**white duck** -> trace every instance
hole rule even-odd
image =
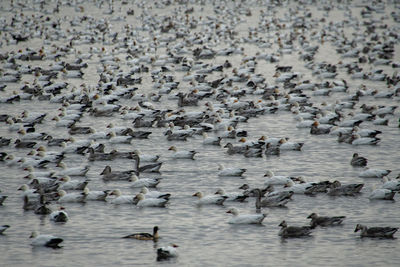
[[[222,164],[218,164],[218,176],[242,176],[243,174],[246,170],[245,168],[225,168]]]
[[[282,138],[279,143],[280,143],[279,147],[281,151],[284,150],[293,150],[300,151],[304,144],[305,143],[299,142],[290,142],[288,141],[284,138]]]
[[[381,188],[388,189],[394,191],[400,191],[400,181],[398,180],[390,180],[386,177],[383,177],[382,180],[383,184],[382,184]]]
[[[295,184],[292,180],[289,180],[284,186],[284,191],[291,191],[296,194],[303,194],[312,193],[312,190],[315,184],[310,182],[306,183]]]
[[[380,139],[378,138],[365,137],[361,137],[359,134],[355,133],[352,136],[353,139],[351,143],[353,145],[377,145],[380,141]]]
[[[153,198],[145,198],[144,194],[140,193],[139,193],[134,197],[133,202],[135,204],[139,207],[165,207],[165,206],[168,202],[169,199],[167,197]]]
[[[67,193],[67,192],[63,190],[59,190],[57,194],[61,197],[58,199],[58,203],[81,203],[85,202],[86,197],[85,193],[81,192],[77,193]]]
[[[268,170],[265,174],[265,175],[263,176],[268,178],[264,181],[264,185],[266,186],[271,185],[284,185],[288,182],[292,180],[291,179],[289,176],[285,176],[275,175],[274,174],[272,171]]]
[[[175,244],[171,244],[170,246],[162,247],[157,249],[157,261],[165,260],[171,258],[177,257],[178,255],[177,249],[175,249],[179,246]]]
[[[391,171],[391,170],[378,169],[372,168],[367,168],[363,170],[363,171],[359,173],[359,177],[366,178],[381,178],[388,175]]]
[[[38,199],[39,195],[39,194],[35,192],[38,190],[34,189],[30,189],[28,185],[26,184],[24,184],[22,185],[17,189],[23,191],[23,195],[21,196],[25,197],[26,196],[31,199],[31,198],[35,198],[37,197]]]
[[[191,159],[193,160],[195,155],[197,152],[193,150],[187,151],[178,151],[178,150],[175,146],[171,146],[168,150],[174,151],[173,155],[171,156],[175,159]]]
[[[192,195],[193,196],[195,196],[199,198],[197,204],[200,205],[215,204],[219,205],[223,205],[224,201],[229,197],[216,194],[212,195],[205,195],[201,192],[199,191]]]
[[[162,178],[143,178],[139,179],[136,175],[132,175],[132,176],[129,181],[131,182],[130,187],[132,188],[151,187],[155,187],[160,183],[161,179]]]
[[[62,183],[59,188],[59,189],[66,190],[84,190],[84,189],[88,183],[88,180],[73,180],[68,176],[64,176],[58,179],[58,180],[62,182]]]
[[[30,237],[31,239],[32,237],[31,245],[34,246],[43,246],[55,248],[59,248],[59,244],[64,240],[60,238],[52,235],[40,235],[38,232],[34,231],[33,231]]]
[[[264,213],[262,214],[239,214],[239,212],[235,207],[231,208],[225,213],[230,213],[234,216],[228,220],[228,223],[233,224],[261,224],[264,219],[264,218],[268,215]]]
[[[86,195],[86,200],[95,201],[105,201],[107,196],[108,196],[109,190],[101,191],[92,191],[86,186],[84,190],[83,191]]]
[[[114,195],[116,197],[112,199],[111,198],[110,203],[115,204],[133,204],[133,202],[134,196],[128,195],[122,195],[121,191],[119,189],[115,189],[109,194],[110,196]]]
[[[139,156],[141,162],[154,162],[159,161],[157,160],[161,157],[158,155],[151,155],[143,154],[140,150],[136,149],[133,152],[137,155]]]
[[[51,214],[50,212],[49,218],[51,221],[58,222],[67,222],[69,219],[69,217],[67,213],[64,209],[64,207],[60,207],[59,210],[55,211],[54,210]]]
[[[378,188],[373,190],[368,197],[371,200],[376,200],[380,199],[385,200],[393,200],[394,196],[396,192],[391,190],[382,188]]]
[[[157,191],[151,191],[146,187],[142,187],[140,193],[144,194],[145,198],[160,198],[160,197],[164,198],[168,197],[168,199],[170,195],[171,194]]]

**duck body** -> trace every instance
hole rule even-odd
[[[359,173],[359,177],[366,178],[381,178],[390,174],[391,170],[377,169],[370,168],[366,168],[365,170]]]
[[[197,196],[199,198],[197,204],[200,205],[208,205],[210,204],[223,205],[224,201],[228,198],[227,196],[217,195],[203,195],[203,193],[199,191],[199,192],[196,193],[192,195],[195,196]]]
[[[315,228],[317,226],[324,226],[322,227],[328,226],[337,225],[342,223],[345,218],[345,216],[335,216],[331,217],[323,216],[319,216],[315,213],[311,213],[307,218],[311,219],[311,220],[310,224],[312,228]]]
[[[356,232],[361,231],[360,236],[361,238],[365,237],[369,237],[376,238],[376,237],[381,238],[393,238],[393,235],[397,232],[398,228],[392,227],[373,227],[369,228],[366,226],[359,224],[357,224],[357,225],[354,232]]]
[[[59,244],[64,241],[61,238],[51,235],[38,234],[37,232],[33,232],[31,235],[32,240],[31,243],[32,246],[44,246],[54,248],[60,248]]]
[[[67,222],[69,218],[67,213],[66,212],[62,210],[57,210],[59,211],[53,211],[49,216],[50,220],[56,222]]]
[[[177,249],[176,249],[178,246],[174,244],[172,244],[172,245],[164,247],[158,248],[157,251],[157,261],[168,260],[168,259],[177,257],[178,255]]]
[[[279,232],[279,236],[280,236],[283,238],[292,238],[305,237],[310,235],[311,233],[311,227],[309,226],[299,226],[301,227],[295,226],[287,226],[286,222],[284,221],[283,220],[279,226],[281,226],[281,228]]]
[[[242,176],[243,174],[246,170],[245,168],[224,168],[220,163],[219,167],[218,176]]]
[[[122,237],[125,238],[131,238],[141,240],[151,240],[156,241],[159,237],[158,230],[159,230],[158,226],[155,226],[153,229],[153,234],[147,233],[135,233]]]
[[[238,210],[235,208],[230,208],[227,212],[227,213],[231,213],[234,216],[228,220],[228,223],[231,224],[261,224],[262,222],[266,216],[266,214],[239,214]]]
[[[141,207],[165,207],[169,200],[169,197],[150,198],[145,198],[145,197],[141,192],[134,197],[133,202],[136,206]]]
[[[380,188],[372,191],[368,197],[371,200],[379,200],[377,199],[386,200],[393,200],[393,199],[395,195],[396,191],[389,190],[389,189]]]

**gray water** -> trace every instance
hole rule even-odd
[[[232,140],[223,140],[221,147],[203,145],[202,136],[194,136],[186,141],[167,141],[164,135],[165,128],[144,128],[153,132],[147,140],[134,139],[130,145],[113,145],[104,140],[107,152],[115,148],[124,152],[139,149],[145,154],[158,154],[163,163],[160,174],[142,174],[141,177],[163,177],[157,189],[172,194],[168,208],[138,208],[132,205],[113,205],[109,203],[91,201],[84,204],[67,203],[63,205],[71,218],[66,224],[50,223],[48,216],[35,215],[32,211],[23,211],[21,193],[17,188],[28,181],[23,178],[27,173],[18,166],[9,166],[0,161],[0,190],[9,197],[0,208],[0,223],[12,226],[0,238],[0,266],[152,266],[160,265],[193,266],[304,266],[313,265],[338,266],[397,266],[400,259],[398,239],[362,239],[354,230],[356,224],[361,223],[370,226],[400,226],[399,195],[395,195],[395,201],[369,201],[368,194],[382,182],[376,178],[369,179],[357,177],[362,169],[353,167],[348,163],[355,152],[368,158],[368,167],[391,170],[390,179],[399,175],[400,153],[398,119],[400,114],[398,109],[389,118],[388,126],[373,125],[370,121],[362,122],[361,128],[382,130],[380,145],[354,146],[337,142],[337,137],[332,135],[310,135],[309,129],[297,129],[293,113],[285,111],[250,118],[247,123],[239,123],[238,127],[248,131],[248,140],[256,140],[262,135],[273,137],[289,137],[291,141],[304,142],[303,151],[285,151],[278,157],[246,158],[241,155],[227,155],[223,145]],[[213,205],[198,207],[192,194],[199,190],[212,195],[219,187],[229,191],[239,191],[238,187],[246,182],[253,187],[262,186],[266,170],[272,170],[278,175],[303,176],[307,181],[338,180],[344,183],[365,183],[362,193],[354,197],[331,197],[325,194],[310,196],[296,194],[286,208],[262,208],[268,214],[262,225],[229,225],[228,221],[231,215],[226,213],[229,207],[236,207],[243,213],[255,213],[254,197],[243,203],[227,202],[222,207]],[[108,19],[125,15],[129,6],[135,9],[135,15],[126,17],[126,21],[111,21],[113,32],[121,29],[126,24],[141,26],[139,16],[146,7],[148,13],[161,17],[179,6],[183,11],[186,6],[175,4],[161,8],[155,7],[152,1],[142,3],[144,8],[139,7],[139,1],[128,1],[128,6],[115,1],[113,15],[102,14],[109,6],[105,2],[100,10],[93,0],[60,6],[60,14],[45,14],[63,19],[62,29],[73,28],[85,31],[86,23],[71,28],[67,21],[75,16],[88,15]],[[89,165],[90,190],[120,189],[124,194],[134,194],[139,191],[129,188],[129,182],[104,182],[99,174],[107,164],[114,170],[128,170],[134,167],[134,160],[88,161],[86,155],[67,154],[64,160],[68,166]],[[51,118],[58,114],[61,104],[33,99],[8,104],[0,103],[0,113],[18,116],[23,110],[48,113],[43,123],[36,125],[36,132],[45,132],[55,137],[69,137],[68,130],[56,126]],[[310,222],[306,218],[312,211],[325,216],[342,215],[347,217],[341,226],[315,229],[309,238],[281,239],[278,235],[280,222],[285,219],[289,225],[306,225]],[[260,59],[255,71],[266,77],[268,84],[274,84],[275,65],[292,65],[294,70],[303,73],[301,80],[321,81],[304,67],[304,62],[299,60],[298,51],[280,56],[280,62],[272,64]],[[353,80],[340,68],[335,80],[346,79],[350,89],[350,93],[334,93],[329,96],[312,96],[311,92],[306,92],[314,103],[334,103],[352,93],[363,83],[370,89],[387,90],[385,83],[365,80]],[[359,19],[361,1],[342,5],[336,5],[329,14],[321,9],[322,4],[304,6],[312,12],[314,18],[326,18],[327,22],[343,20],[347,8]],[[70,92],[72,87],[82,85],[95,86],[99,78],[96,68],[99,64],[99,57],[95,54],[91,59],[83,61],[89,64],[83,79],[64,79],[59,75],[58,81],[66,81],[71,84],[65,93]],[[111,117],[94,117],[85,113],[78,125],[92,127],[98,131],[106,131],[106,125],[111,121],[117,126],[132,126],[130,121],[123,120],[117,112]],[[244,21],[236,26],[238,38],[248,35],[247,28],[257,26],[260,8],[266,11],[267,5],[258,1],[245,2],[253,16],[240,15]],[[35,248],[30,245],[29,235],[34,230],[64,238],[61,249]],[[324,42],[315,57],[316,62],[326,61],[335,64],[341,60],[351,63],[354,59],[340,58],[331,42]],[[3,34],[1,51],[15,51],[29,47],[37,51],[41,46],[50,47],[42,38],[33,38],[19,44],[7,43]],[[154,225],[159,225],[161,238],[157,242],[121,239],[125,235],[135,232],[150,232]],[[156,249],[171,243],[178,244],[178,258],[163,262],[156,262]],[[400,97],[380,99],[364,95],[356,105],[356,111],[363,103],[389,106],[398,105]],[[243,177],[217,177],[218,162],[229,168],[235,166],[248,169]],[[173,144],[181,150],[197,150],[196,160],[173,160],[168,149]],[[277,50],[275,39],[271,36],[272,48],[258,48],[255,44],[241,43],[246,55],[254,55],[258,52],[271,53]],[[206,1],[205,5],[190,2],[186,7],[195,7],[194,17],[214,15],[212,3]],[[38,4],[28,1],[23,12],[27,16],[51,10],[55,5],[53,0],[40,10]],[[13,90],[18,91],[24,81],[33,82],[33,75],[23,75],[20,83],[9,83],[4,91],[0,91],[0,98],[11,96]],[[400,9],[388,1],[383,14],[373,13],[391,26],[399,26],[387,14]],[[203,62],[218,64],[228,59],[238,68],[244,55],[220,56]],[[138,85],[139,93],[156,92],[149,73],[143,73],[143,83]],[[159,109],[177,109],[177,101],[164,95],[159,103],[152,103]],[[10,11],[10,1],[2,2],[1,17],[8,20],[22,7]],[[0,135],[15,140],[19,134],[8,130],[8,124],[0,123]],[[298,8],[295,3],[289,2],[275,9],[275,17],[283,17],[288,8]],[[11,145],[0,150],[18,156],[26,156],[30,149],[16,149]],[[83,44],[74,47],[86,53],[90,46],[105,47],[108,52],[115,46],[97,42],[93,45]],[[198,107],[185,107],[186,110],[205,110],[204,102],[218,103],[213,97],[201,101]],[[43,60],[23,63],[47,68],[52,60]],[[121,60],[121,70],[130,69],[124,62],[126,53],[115,53]],[[137,101],[122,98],[118,104],[135,106]],[[391,76],[395,70],[390,66],[377,66]],[[399,62],[399,46],[396,42],[393,62]],[[186,91],[190,84],[182,81],[177,91]],[[247,95],[239,100],[258,100],[259,96]],[[221,76],[218,72],[207,76],[208,82]],[[70,62],[76,58],[72,53],[62,60]],[[162,55],[166,51],[161,46],[153,55]],[[228,44],[222,42],[212,48],[227,48]],[[346,27],[346,35],[351,36],[356,30]],[[378,67],[364,63],[365,71]],[[171,73],[179,81],[184,73]],[[85,13],[78,13],[76,6],[83,6]],[[65,39],[50,42],[65,45]],[[75,135],[76,140],[85,139],[86,135]],[[50,207],[54,210],[60,206],[54,202]],[[148,37],[148,32],[142,31],[139,36]],[[48,149],[61,151],[60,146]],[[49,169],[59,169],[49,163]],[[229,1],[228,8],[235,8]],[[232,75],[230,69],[223,72]],[[212,131],[211,136],[220,134]]]

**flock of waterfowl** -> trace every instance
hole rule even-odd
[[[325,16],[317,17],[311,12],[313,1],[299,1],[286,7],[281,1],[123,1],[27,1],[2,2],[0,25],[0,107],[0,167],[5,173],[10,168],[17,169],[18,177],[1,177],[0,205],[7,206],[9,201],[18,201],[23,210],[48,217],[54,223],[68,224],[74,218],[68,214],[69,207],[77,209],[76,203],[99,201],[110,203],[105,209],[124,204],[142,208],[174,206],[177,192],[156,191],[168,180],[163,175],[163,167],[168,164],[170,169],[178,162],[188,169],[210,148],[224,154],[224,160],[215,163],[215,177],[233,180],[238,191],[227,191],[210,181],[208,191],[220,188],[209,195],[202,190],[190,192],[197,205],[230,205],[224,212],[231,213],[228,224],[262,224],[275,209],[295,202],[298,194],[312,196],[323,194],[334,197],[359,197],[363,193],[370,200],[393,200],[400,189],[400,177],[384,166],[378,168],[368,167],[371,163],[359,149],[364,146],[374,146],[378,152],[386,127],[398,127],[398,102],[400,98],[400,62],[398,56],[400,11],[398,4],[390,2],[326,1],[317,4],[317,10]],[[283,115],[293,118],[292,128],[313,138],[331,141],[347,146],[354,153],[348,162],[361,178],[376,178],[375,188],[368,188],[360,180],[353,183],[330,178],[314,180],[304,176],[276,175],[268,166],[255,184],[234,179],[246,177],[255,162],[270,161],[290,153],[303,154],[309,139],[296,142],[297,136],[255,135],[250,126],[255,119],[278,118]],[[312,219],[309,226],[287,226],[289,219],[282,220],[275,232],[283,238],[310,236],[314,228],[340,225],[353,214],[322,216],[313,213],[306,218]],[[355,227],[362,237],[392,238],[398,227],[366,226],[360,221]],[[33,227],[31,245],[58,248],[63,239],[47,234],[40,234]],[[123,237],[159,242],[159,227],[155,226],[152,234],[138,232]],[[158,260],[177,256],[177,244],[156,249]],[[18,180],[19,198],[8,198],[18,189],[8,186],[8,179]],[[0,234],[13,227],[2,214]],[[236,206],[251,202],[252,210],[242,215]],[[327,19],[331,13],[341,11],[342,20],[332,21]],[[290,56],[305,65],[300,69],[290,64]],[[385,20],[381,18],[389,6],[397,6]],[[233,163],[242,160],[249,160],[246,169]],[[339,62],[335,61],[330,53],[340,58]],[[192,197],[186,205],[194,204]],[[224,166],[231,158],[232,164]],[[319,54],[322,49],[327,57]]]

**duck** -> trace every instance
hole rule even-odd
[[[210,195],[205,195],[200,191],[199,191],[195,193],[191,196],[198,197],[197,205],[206,205],[210,204],[223,205],[223,204],[228,197],[226,196],[216,194]]]
[[[2,206],[4,202],[8,197],[7,195],[0,194],[0,206]]]
[[[302,148],[304,144],[303,142],[289,142],[284,138],[282,138],[279,143],[279,147],[280,151],[285,150],[290,150],[301,151]]]
[[[287,191],[291,191],[296,194],[312,194],[314,191],[314,189],[317,184],[313,182],[311,182],[296,184],[291,180],[290,180],[284,185],[284,189]]]
[[[395,195],[396,191],[394,191],[387,189],[382,188],[378,188],[373,190],[368,197],[371,200],[380,200],[378,199],[385,200],[393,200]]]
[[[272,185],[284,185],[293,179],[297,180],[299,178],[295,177],[285,176],[275,175],[272,170],[268,170],[264,175],[264,177],[267,177],[264,183],[265,186]]]
[[[213,145],[220,146],[221,140],[222,138],[219,136],[214,137],[208,136],[209,135],[205,132],[202,133],[203,137],[203,144],[206,145]]]
[[[159,160],[160,156],[161,155],[147,155],[142,153],[139,149],[135,149],[133,152],[140,157],[140,161],[143,162],[157,162]]]
[[[214,193],[216,194],[224,196],[228,196],[227,197],[226,201],[237,201],[242,202],[246,200],[249,196],[250,195],[247,195],[242,192],[228,192],[230,193],[225,192],[225,190],[221,188],[220,188]]]
[[[310,224],[312,228],[315,228],[317,226],[328,226],[337,225],[341,224],[346,217],[347,216],[335,216],[331,217],[323,216],[319,216],[315,213],[312,213],[306,218],[311,219],[311,220]]]
[[[250,191],[255,195],[256,199],[255,205],[257,210],[261,209],[263,207],[285,207],[285,206],[291,199],[291,198],[294,193],[293,191],[275,191],[266,195],[263,199],[262,196],[262,192],[260,189],[256,188]],[[272,185],[269,185],[267,191],[273,190]]]
[[[23,192],[22,196],[24,197],[25,195],[29,197],[30,198],[38,198],[39,196],[39,192],[38,194],[36,189],[30,189],[28,185],[26,184],[24,184],[20,186],[17,190],[23,191]]]
[[[149,187],[155,187],[161,182],[161,178],[143,178],[139,179],[134,173],[131,178],[128,180],[131,182],[130,187],[133,188]]]
[[[135,204],[139,207],[165,207],[169,200],[169,196],[162,197],[156,198],[145,198],[145,195],[141,193],[139,193],[134,197],[133,202]]]
[[[233,215],[233,217],[228,220],[228,223],[231,224],[261,224],[267,215],[266,213],[258,214],[239,214],[239,212],[237,208],[233,207],[226,211],[226,213],[229,213]]]
[[[141,188],[140,193],[144,194],[146,198],[166,198],[166,199],[170,197],[171,195],[172,194],[156,191],[151,191],[146,187],[145,186]]]
[[[381,178],[385,176],[386,176],[391,173],[391,170],[380,169],[372,168],[366,168],[361,172],[359,173],[359,177],[366,178]]]
[[[354,153],[350,162],[350,164],[354,167],[363,167],[367,166],[367,162],[368,162],[367,158],[361,156],[360,157],[358,153]]]
[[[362,137],[358,134],[357,133],[353,133],[351,136],[351,144],[354,145],[358,146],[359,145],[377,145],[380,141],[380,139],[375,137]]]
[[[305,237],[310,235],[312,230],[313,229],[309,226],[300,226],[302,227],[294,226],[287,226],[287,224],[285,220],[283,220],[279,225],[281,228],[278,234],[280,236],[283,238],[288,238]]]
[[[2,235],[9,227],[10,229],[10,225],[3,225],[1,226],[0,227],[0,235]]]
[[[64,190],[84,190],[87,185],[89,181],[90,180],[82,180],[84,181],[78,180],[70,180],[72,179],[68,176],[66,175],[62,177],[58,179],[58,180],[62,182],[60,186],[57,188]]]
[[[108,138],[110,143],[113,144],[130,144],[133,138],[133,136],[124,136],[126,135],[118,136],[115,134],[116,133],[112,131],[107,134],[107,138]]]
[[[159,230],[158,226],[154,226],[153,229],[153,234],[141,232],[142,233],[135,233],[122,237],[125,238],[132,238],[140,240],[148,240],[157,241],[159,237],[159,235],[158,230]]]
[[[30,236],[31,239],[32,237],[31,245],[34,246],[42,246],[54,248],[60,248],[59,244],[63,242],[63,239],[52,235],[43,234],[39,234],[37,231],[33,231]]]
[[[140,166],[140,158],[137,154],[133,154],[133,157],[135,161],[135,169],[136,175],[138,175],[143,172],[149,173],[150,172],[154,172],[158,173],[159,172],[162,165],[162,162],[158,162],[149,164],[148,165]]]
[[[225,168],[222,164],[218,164],[218,176],[242,176],[246,171],[246,169],[244,168]]]
[[[393,238],[393,235],[397,232],[398,228],[396,227],[372,227],[368,228],[367,226],[361,224],[357,224],[355,229],[354,232],[356,232],[361,231],[360,236],[361,238],[366,237],[371,237],[376,238],[374,237],[383,238]]]
[[[383,177],[382,180],[382,184],[381,188],[386,189],[388,189],[394,191],[400,191],[400,180],[390,180],[386,177]]]
[[[91,201],[105,201],[109,193],[109,190],[99,191],[92,191],[86,186],[83,191],[86,196],[86,199],[84,200]]]
[[[174,258],[178,256],[178,253],[176,248],[179,247],[179,246],[175,244],[171,244],[171,245],[163,247],[157,249],[157,261],[167,260],[171,258]]]
[[[194,160],[194,156],[199,152],[193,151],[195,150],[185,151],[178,151],[178,150],[175,146],[171,146],[168,150],[170,150],[174,152],[172,156],[175,159],[190,159]]]
[[[61,197],[58,199],[58,203],[81,203],[85,202],[86,198],[86,194],[82,192],[76,193],[67,193],[66,191],[62,190],[58,190],[58,195]]]
[[[134,174],[135,171],[133,170],[121,171],[112,171],[111,167],[108,165],[107,165],[100,174],[102,177],[104,181],[119,180],[130,180]]]
[[[51,214],[50,212],[49,218],[51,221],[58,222],[63,222],[63,223],[67,222],[69,218],[67,212],[63,209],[65,209],[64,207],[60,207],[59,210],[55,211],[54,210]]]
[[[133,203],[134,196],[128,195],[122,195],[121,191],[119,189],[115,189],[108,195],[112,196],[113,195],[116,197],[110,200],[111,205],[112,204],[133,204],[134,202]]]
[[[359,193],[363,187],[365,185],[361,183],[359,184],[352,184],[342,185],[339,180],[335,180],[330,186],[328,193],[328,195],[333,196],[354,196],[354,195]]]

